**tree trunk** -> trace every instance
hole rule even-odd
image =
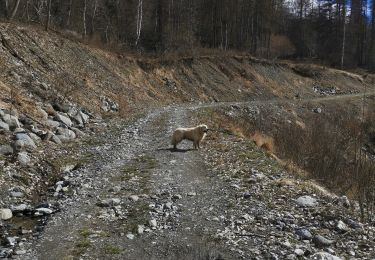
[[[138,46],[138,43],[140,38],[142,26],[143,7],[142,4],[143,4],[143,0],[138,0],[137,16],[137,20],[136,37],[135,46]]]
[[[17,0],[10,16],[9,15],[9,20],[12,20],[15,16],[16,13],[19,6],[20,0]]]
[[[93,12],[91,22],[91,26],[92,34],[94,34],[95,28],[95,19],[97,7],[97,0],[95,0],[93,4],[94,5],[93,10]]]
[[[48,0],[47,16],[47,18],[45,26],[45,30],[48,31],[50,23],[51,11],[51,0]]]
[[[70,0],[69,7],[67,22],[66,26],[69,28],[70,24],[72,9],[73,0]]]
[[[87,0],[84,0],[84,4],[83,15],[83,38],[86,38],[87,31],[86,26],[86,16],[87,4]]]
[[[342,45],[341,62],[341,67],[343,70],[344,64],[345,53],[345,49],[346,33],[346,21],[345,16],[344,14],[343,25],[343,32]]]

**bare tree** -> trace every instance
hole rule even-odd
[[[138,46],[138,44],[140,37],[142,28],[143,4],[143,0],[138,0],[137,16],[136,33],[136,37],[135,46]]]
[[[15,16],[17,12],[20,2],[20,0],[16,0],[16,2],[11,13],[9,17],[9,20],[12,20]],[[7,11],[9,7],[8,6],[8,1],[6,1]]]
[[[87,0],[84,0],[83,16],[83,38],[86,38],[87,31],[86,24],[86,18],[87,4]]]
[[[47,15],[46,23],[45,26],[45,30],[48,31],[50,25],[51,11],[51,0],[48,0]]]

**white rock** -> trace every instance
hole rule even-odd
[[[132,240],[136,237],[131,233],[128,233],[126,236],[128,239]]]
[[[61,122],[67,126],[70,127],[73,125],[72,121],[69,119],[70,118],[61,114],[57,114],[55,118],[57,121]]]
[[[298,248],[294,250],[294,253],[298,256],[300,256],[304,255],[304,251],[302,249]]]
[[[157,227],[157,223],[156,219],[151,219],[149,222],[150,227],[152,227],[156,228]]]
[[[304,207],[313,207],[318,205],[318,203],[316,199],[310,196],[307,195],[299,197],[296,201],[299,206]]]
[[[349,230],[349,228],[344,222],[340,220],[340,221],[337,222],[336,227],[337,230],[343,232],[345,232]]]
[[[59,122],[52,120],[48,119],[46,122],[47,126],[48,126],[53,129],[55,129],[60,126],[60,122]]]
[[[8,220],[12,218],[13,216],[12,211],[10,209],[4,208],[2,209],[0,209],[0,219],[3,220]]]
[[[144,231],[144,226],[142,225],[138,225],[138,229],[137,230],[138,234],[142,234]]]
[[[21,127],[21,126],[20,122],[19,122],[17,117],[9,114],[5,114],[3,117],[3,121],[8,124],[10,129],[13,129]]]
[[[9,131],[9,125],[6,123],[0,120],[0,129],[5,129],[3,130]]]
[[[129,199],[135,202],[139,200],[139,197],[136,195],[132,195],[128,197],[130,198]]]
[[[25,166],[30,164],[31,160],[29,156],[26,152],[20,152],[19,154],[18,152],[17,160],[18,160],[20,164]]]
[[[326,252],[318,252],[311,256],[311,259],[314,260],[342,260],[342,258],[332,255]]]
[[[36,212],[42,213],[46,215],[52,214],[53,212],[51,209],[47,208],[38,208],[37,207]]]
[[[26,147],[31,149],[35,149],[36,147],[35,143],[34,142],[28,134],[24,133],[17,133],[16,135],[16,139],[19,140],[23,141],[25,146]]]

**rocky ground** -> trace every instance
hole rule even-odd
[[[196,107],[170,107],[153,111],[132,122],[122,123],[112,121],[108,127],[103,123],[95,123],[107,129],[80,143],[75,160],[68,160],[63,163],[59,176],[36,205],[16,196],[24,190],[9,190],[7,194],[11,199],[3,201],[3,207],[9,209],[15,217],[1,222],[2,236],[0,256],[18,259],[303,259],[375,259],[374,226],[368,223],[360,223],[355,213],[357,205],[345,197],[334,196],[315,184],[295,177],[284,170],[275,159],[246,139],[222,132],[210,132],[201,150],[191,150],[192,143],[184,142],[177,151],[170,150],[169,137],[175,127],[198,124],[204,118],[205,110],[203,105]],[[4,211],[3,216],[11,212]]]

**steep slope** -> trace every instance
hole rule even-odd
[[[170,104],[174,102],[246,100],[252,98],[264,98],[272,96],[285,97],[292,97],[297,94],[315,95],[314,86],[320,89],[334,89],[338,92],[346,92],[357,91],[363,88],[361,77],[343,72],[320,67],[260,61],[248,56],[221,56],[191,57],[171,59],[135,59],[113,54],[100,49],[90,47],[73,40],[69,40],[56,33],[48,33],[32,27],[7,24],[0,24],[0,65],[2,69],[0,75],[1,106],[5,109],[13,97],[11,91],[20,99],[31,102],[61,100],[74,102],[94,113],[102,112],[103,95],[120,104],[122,115],[132,108]],[[20,102],[21,110],[24,102]]]

